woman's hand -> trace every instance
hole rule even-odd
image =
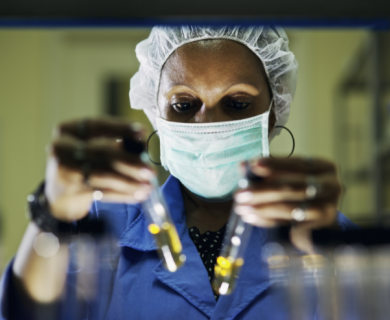
[[[245,222],[262,227],[274,227],[285,224],[292,223],[290,236],[292,242],[297,248],[310,253],[312,249],[310,236],[311,230],[336,225],[337,205],[341,190],[341,186],[338,180],[335,166],[331,162],[319,159],[290,158],[286,159],[264,158],[250,164],[251,169],[254,174],[264,178],[264,180],[251,182],[247,189],[237,192],[235,196],[237,214],[241,215]]]
[[[117,119],[109,118],[107,119],[94,119],[73,121],[60,124],[55,132],[55,138],[51,145],[49,158],[46,173],[46,181],[45,192],[52,213],[58,220],[69,221],[78,220],[86,216],[94,199],[111,202],[124,202],[133,203],[145,200],[151,191],[150,178],[154,175],[153,171],[142,162],[139,154],[126,151],[123,146],[123,138],[134,142],[143,143],[144,129],[138,124],[133,124]]]

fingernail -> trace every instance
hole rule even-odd
[[[248,215],[242,216],[242,220],[247,223],[255,223],[258,219],[256,215],[250,214],[252,215]]]
[[[144,126],[140,123],[139,122],[136,122],[132,123],[131,127],[133,131],[138,132],[139,132],[144,130]]]
[[[248,191],[244,192],[241,192],[236,194],[234,198],[237,203],[245,203],[249,201],[253,198],[253,193]]]
[[[239,188],[244,189],[248,187],[249,185],[249,181],[245,178],[243,178],[239,180],[238,184]]]
[[[146,180],[150,180],[154,177],[154,173],[150,170],[146,169],[141,169],[139,172],[139,174],[141,178]]]
[[[271,170],[266,167],[261,166],[257,166],[252,168],[252,172],[256,174],[258,176],[262,177],[266,177],[270,175],[271,175]]]
[[[235,210],[236,213],[240,215],[248,215],[253,214],[254,211],[252,207],[250,206],[236,205],[234,210]]]
[[[258,165],[258,164],[260,160],[258,159],[251,159],[253,160],[249,160],[249,162],[248,162],[250,167],[252,167]]]
[[[143,190],[137,190],[134,194],[134,199],[138,201],[143,201],[147,199],[148,195],[148,193]]]

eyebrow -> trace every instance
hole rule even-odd
[[[245,91],[254,96],[256,96],[260,94],[262,90],[257,89],[256,87],[247,83],[238,83],[230,86],[223,90],[223,96],[236,91]],[[167,95],[171,95],[177,92],[186,91],[191,93],[197,96],[197,92],[192,87],[185,84],[173,84],[170,88],[167,93]]]

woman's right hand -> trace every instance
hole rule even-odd
[[[134,203],[146,200],[152,188],[149,182],[154,175],[154,171],[140,160],[140,154],[126,151],[123,145],[123,139],[128,139],[132,141],[144,144],[143,138],[145,131],[138,123],[130,123],[120,119],[106,118],[71,121],[60,124],[56,130],[54,139],[50,146],[46,175],[45,193],[48,200],[52,215],[57,219],[68,222],[78,220],[86,216],[94,199],[110,202]]]

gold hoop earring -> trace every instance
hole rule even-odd
[[[295,141],[294,137],[292,133],[287,127],[281,126],[275,126],[275,130],[277,128],[281,128],[287,130],[287,131],[290,135],[292,139],[292,149],[289,155],[286,157],[284,158],[290,158],[293,153],[295,149]],[[270,157],[273,158],[275,158],[271,155],[270,153]]]
[[[161,162],[156,162],[151,159],[149,152],[149,142],[152,136],[158,132],[158,130],[154,130],[156,131],[153,131],[149,137],[148,137],[146,145],[146,149],[148,157],[151,162],[156,165],[161,165]]]

